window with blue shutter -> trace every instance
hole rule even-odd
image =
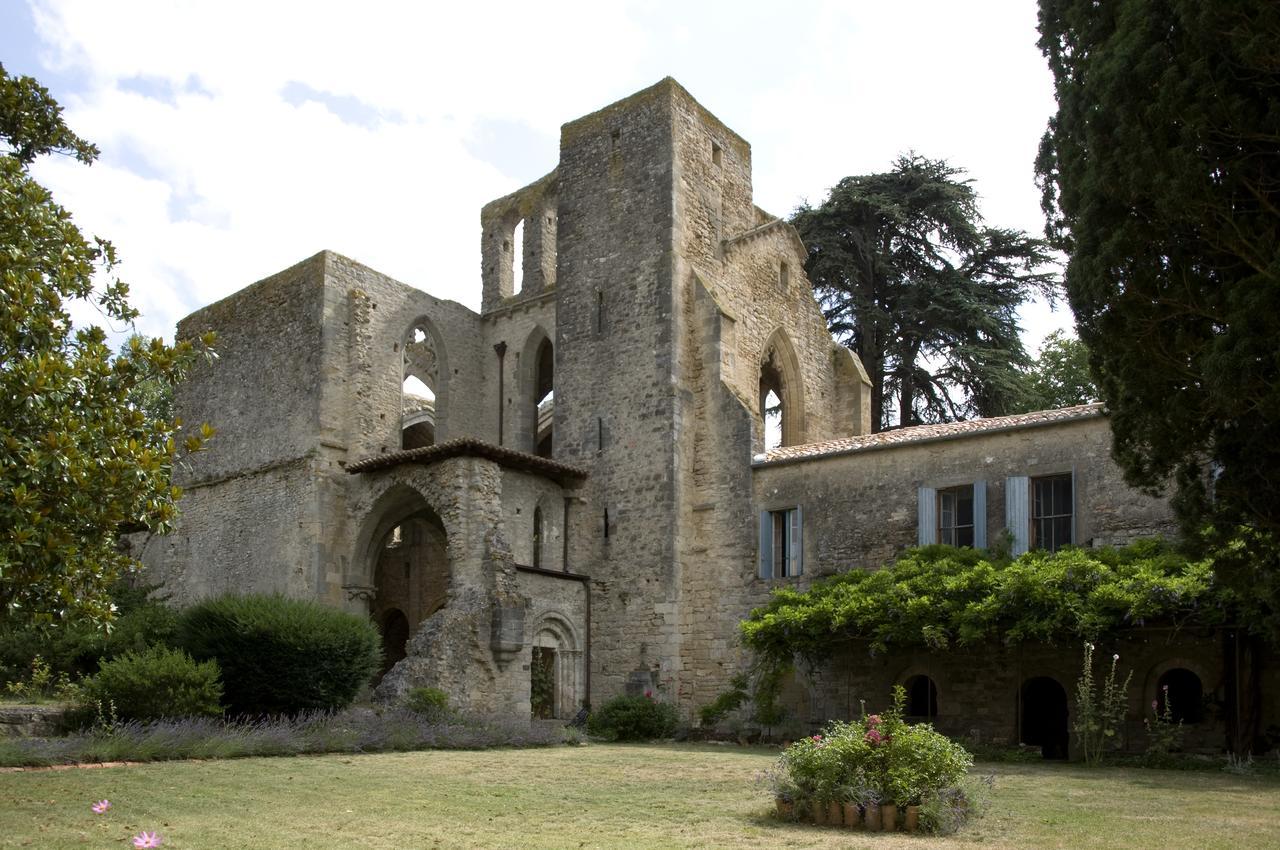
[[[763,579],[791,577],[802,575],[803,569],[803,559],[802,510],[797,508],[761,512],[759,522],[759,557],[758,576]]]

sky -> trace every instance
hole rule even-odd
[[[144,334],[170,336],[178,318],[327,248],[419,288],[478,309],[480,294],[480,207],[555,168],[560,126],[671,75],[753,146],[755,203],[776,215],[787,215],[805,200],[818,204],[842,176],[886,171],[899,154],[912,151],[967,169],[988,224],[1042,234],[1043,220],[1032,172],[1036,147],[1054,106],[1050,74],[1035,44],[1036,0],[925,0],[817,2],[551,2],[537,3],[248,2],[0,0],[0,59],[9,73],[31,74],[52,90],[73,130],[101,147],[101,158],[89,168],[65,157],[44,158],[31,169],[85,230],[115,243]],[[1033,353],[1047,332],[1072,326],[1069,311],[1037,303],[1023,310],[1025,341]],[[103,318],[81,306],[74,318],[103,324]]]

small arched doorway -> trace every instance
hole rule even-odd
[[[530,712],[532,719],[567,719],[573,716],[580,701],[579,692],[582,659],[573,629],[559,615],[548,615],[539,625],[532,641],[530,656]]]
[[[1044,759],[1066,759],[1068,755],[1069,736],[1068,725],[1068,704],[1066,691],[1061,684],[1051,677],[1042,676],[1029,679],[1022,684],[1020,692],[1020,743],[1033,746],[1040,746]]]

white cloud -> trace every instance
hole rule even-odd
[[[56,91],[74,128],[103,147],[101,162],[88,169],[63,161],[41,163],[37,173],[86,228],[115,241],[149,333],[168,333],[179,316],[329,247],[408,283],[475,307],[479,300],[479,207],[552,169],[560,125],[670,74],[754,145],[757,203],[783,215],[805,196],[815,201],[843,175],[886,168],[896,154],[910,148],[966,166],[977,180],[989,221],[1036,231],[1042,227],[1030,169],[1038,137],[1053,104],[1047,71],[1034,45],[1034,0],[983,3],[726,3],[490,3],[482,4],[242,2],[105,2],[50,0],[34,8],[46,66],[81,81],[73,91]],[[1030,343],[1064,320],[1035,314]],[[490,138],[496,130],[512,130],[509,151]]]

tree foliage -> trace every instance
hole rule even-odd
[[[1015,408],[1025,386],[1020,372],[1029,362],[1019,338],[1016,309],[1036,292],[1052,294],[1057,276],[1045,268],[1050,259],[1045,243],[1018,231],[983,226],[976,195],[960,169],[913,154],[899,158],[890,172],[841,179],[820,206],[801,205],[792,220],[809,249],[805,268],[820,300],[833,334],[859,355],[871,379],[872,424],[875,429],[892,426],[895,412],[900,425],[1006,413]]]
[[[1078,339],[1054,330],[1046,339],[1026,375],[1025,395],[1020,404],[1021,411],[1046,410],[1090,403],[1098,400],[1099,392],[1090,372],[1087,347]]]
[[[14,623],[111,619],[110,586],[137,564],[116,548],[120,528],[165,529],[173,517],[179,491],[170,484],[170,470],[179,452],[176,421],[150,419],[130,398],[146,382],[175,383],[200,352],[192,342],[132,341],[127,356],[113,357],[102,328],[73,328],[67,304],[79,300],[93,303],[109,321],[129,323],[138,315],[128,302],[128,286],[113,276],[117,256],[108,241],[86,239],[48,191],[30,178],[26,167],[41,155],[63,154],[91,164],[98,149],[69,131],[50,93],[29,77],[10,77],[0,65],[0,323],[0,583],[0,616]],[[197,450],[210,430],[186,436],[185,450]]]
[[[1037,163],[1050,235],[1069,255],[1065,288],[1113,424],[1115,457],[1131,483],[1156,492],[1172,481],[1176,488],[1175,507],[1190,530],[1208,522],[1215,530],[1206,542],[1261,541],[1260,553],[1273,559],[1280,522],[1280,334],[1280,15],[1274,0],[1138,0],[1100,4],[1087,0],[1040,0],[1040,44],[1055,79],[1058,109],[1048,126]],[[1257,558],[1242,562],[1244,585],[1280,563]]]
[[[909,550],[902,558],[878,571],[852,570],[814,584],[808,591],[780,588],[740,626],[745,645],[761,655],[784,664],[798,654],[813,661],[827,658],[842,644],[852,640],[865,641],[873,653],[904,647],[946,648],[995,641],[1010,644],[1099,638],[1107,633],[1156,621],[1174,625],[1227,623],[1235,611],[1236,595],[1215,582],[1210,560],[1191,561],[1160,541],[1148,540],[1122,549],[1031,551],[1013,560],[993,558],[981,551],[937,545]]]

